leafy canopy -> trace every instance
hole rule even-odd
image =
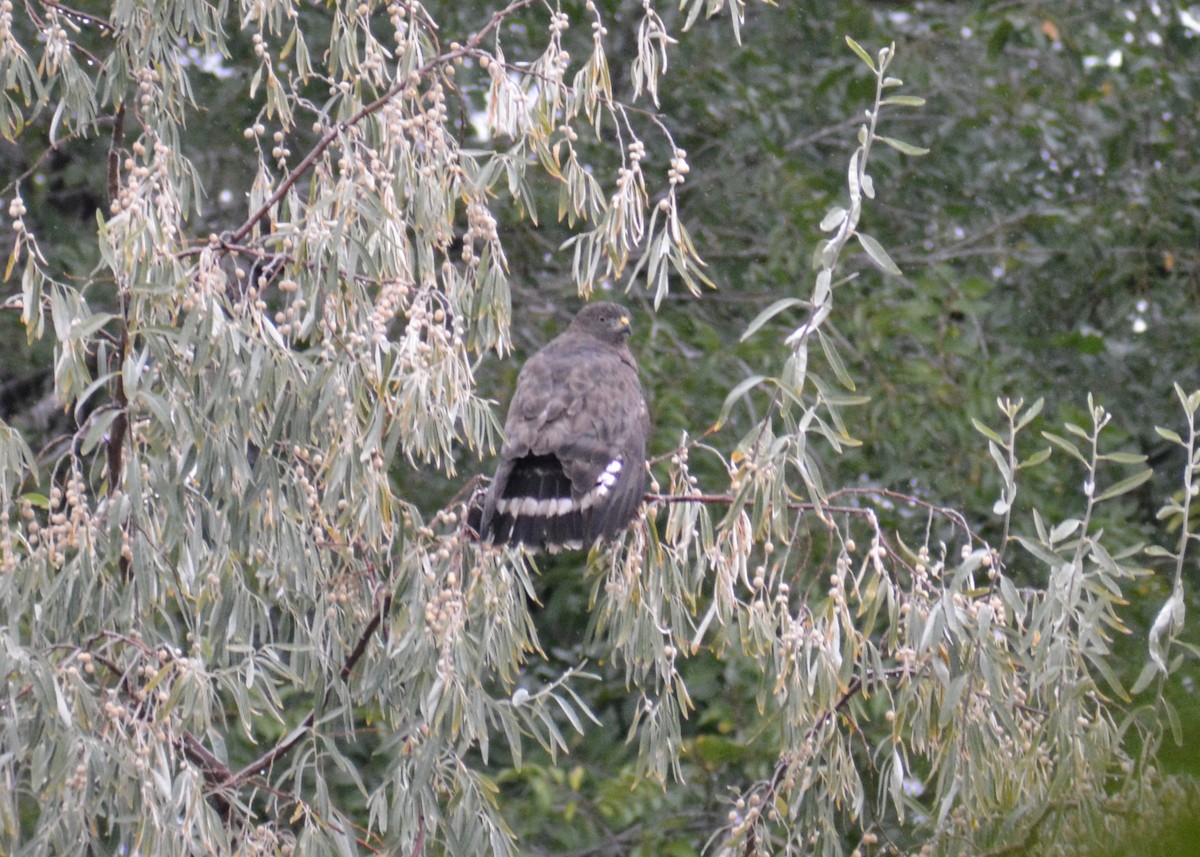
[[[901,83],[905,51],[846,40],[822,56],[827,76],[777,93],[758,44],[785,37],[797,13],[708,0],[669,4],[435,4],[170,1],[79,11],[52,3],[0,4],[0,127],[19,167],[7,182],[6,314],[18,318],[28,388],[48,379],[50,407],[13,408],[0,424],[0,721],[0,840],[6,853],[521,853],[529,843],[548,851],[755,854],[1075,852],[1125,830],[1126,818],[1189,797],[1158,773],[1157,747],[1178,718],[1165,689],[1190,649],[1180,638],[1198,451],[1200,395],[1176,384],[1184,430],[1158,429],[1183,474],[1160,504],[1176,540],[1144,550],[1121,522],[1153,474],[1108,410],[1092,399],[1063,429],[1040,430],[1043,407],[981,384],[1000,407],[955,426],[982,439],[994,482],[973,489],[951,462],[938,483],[923,459],[861,484],[842,462],[880,462],[856,437],[856,413],[886,423],[856,336],[872,337],[871,301],[929,309],[908,287],[949,280],[954,255],[886,249],[904,227],[898,188],[918,184],[908,203],[943,217],[960,203],[929,188],[947,175],[915,159],[936,150],[919,120],[930,107]],[[462,528],[463,472],[497,444],[493,359],[537,341],[533,319],[566,292],[587,297],[622,284],[661,314],[645,320],[646,370],[663,415],[646,514],[619,545],[555,565],[473,543]],[[820,211],[781,204],[808,188],[770,183],[738,161],[773,153],[772,132],[804,121],[795,96],[828,99],[846,117],[817,135],[846,149],[821,177]],[[1131,679],[1114,654],[1130,583],[1147,578],[1147,561],[1169,568],[1169,596],[1149,626],[1150,656]],[[667,352],[721,354],[745,355],[735,377],[720,363],[677,383]],[[1000,156],[950,184],[976,188],[999,182]],[[733,90],[742,100],[688,100],[684,82]],[[1039,209],[1021,223],[1071,231],[1074,217]],[[753,287],[732,314],[724,304],[739,266]],[[997,55],[1018,36],[985,17]],[[921,47],[908,13],[883,20]],[[958,303],[971,311],[979,279],[963,282]],[[698,159],[719,179],[706,189],[692,169]],[[568,752],[607,774],[593,784]],[[1045,503],[1046,483],[1079,487]]]

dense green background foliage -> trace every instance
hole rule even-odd
[[[34,0],[0,4],[0,255],[8,264],[0,314],[0,850],[15,853],[529,853],[562,854],[1191,853],[1197,815],[1196,694],[1194,557],[1188,554],[1200,368],[1199,14],[1179,3],[685,3],[129,2],[67,6]],[[616,550],[536,560],[479,549],[462,537],[458,505],[488,467],[517,367],[594,291],[624,294],[637,313],[635,344],[655,420],[654,503]]]

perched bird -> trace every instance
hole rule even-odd
[[[636,515],[645,491],[645,458],[650,420],[635,360],[627,344],[631,331],[629,311],[613,303],[599,302],[585,306],[566,330],[526,362],[520,373],[505,425],[506,440],[493,481],[482,502],[467,518],[480,539],[499,545],[519,542],[533,549],[579,549],[618,535]]]

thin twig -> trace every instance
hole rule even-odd
[[[423,810],[418,800],[417,812],[418,824],[418,829],[413,848],[411,852],[411,857],[417,857],[423,853],[426,831],[425,817]]]
[[[806,733],[806,741],[814,739],[820,731],[858,695],[866,686],[887,679],[912,673],[912,667],[900,666],[887,669],[880,676],[869,676],[865,679],[861,676],[857,676],[849,683],[836,703],[820,715]],[[778,761],[771,779],[766,786],[760,806],[772,806],[779,789],[797,760],[789,753]],[[747,834],[746,845],[742,853],[748,857],[757,852],[757,839],[753,827]]]
[[[957,527],[963,530],[970,539],[979,540],[961,513],[954,509],[937,505],[910,494],[882,488],[862,488],[846,487],[834,491],[829,494],[830,499],[843,496],[868,496],[876,495],[923,508],[933,512],[949,520]]]
[[[42,0],[42,4],[48,8],[51,8],[74,19],[96,25],[111,32],[115,32],[117,28],[107,20],[90,13],[83,12],[71,7],[69,7],[55,0]]]
[[[665,494],[645,493],[644,498],[645,502],[670,504],[679,503],[698,503],[718,505],[731,505],[735,499],[732,494]],[[789,501],[785,507],[791,510],[806,511],[818,511],[825,514],[841,514],[860,517],[870,517],[874,515],[872,510],[860,507],[829,504],[817,504],[805,501]]]
[[[220,785],[225,788],[235,787],[254,777],[259,773],[273,766],[278,759],[285,755],[303,740],[315,722],[317,709],[315,707],[307,715],[298,728],[292,731],[289,736],[240,770],[224,778]],[[339,672],[339,678],[343,681],[347,681],[354,668],[361,659],[368,645],[391,606],[391,595],[383,597],[376,611],[364,628],[354,648],[346,657]]]
[[[284,179],[279,186],[245,222],[229,238],[230,244],[240,244],[249,234],[262,217],[266,216],[303,175],[308,172],[320,156],[345,130],[356,125],[385,106],[409,85],[408,77],[397,82],[375,101],[363,107],[349,119],[338,123],[326,131],[310,151]],[[517,10],[533,4],[534,0],[514,0],[508,6],[494,13],[486,25],[468,38],[465,44],[435,57],[416,70],[417,75],[425,75],[438,66],[473,53],[491,31],[497,28],[503,20]]]
[[[121,489],[124,447],[129,428],[128,413],[128,401],[124,373],[129,347],[129,320],[130,300],[127,288],[121,288],[118,293],[121,307],[119,342],[108,369],[116,368],[112,379],[111,395],[118,413],[110,425],[106,446],[106,463],[109,497],[113,496]],[[110,206],[117,201],[120,191],[120,160],[124,139],[125,104],[122,100],[116,111],[108,156],[107,186]],[[118,563],[122,578],[129,578],[131,561],[123,552]]]

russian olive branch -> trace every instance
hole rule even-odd
[[[289,174],[282,180],[277,188],[247,220],[233,232],[229,239],[229,244],[239,244],[248,236],[255,226],[313,166],[321,155],[345,130],[356,125],[385,106],[408,86],[410,81],[407,77],[395,83],[382,95],[346,120],[336,123],[324,133],[314,146]],[[467,39],[465,43],[437,56],[413,71],[416,75],[422,76],[447,63],[475,52],[487,35],[498,27],[510,15],[533,4],[534,0],[513,0],[509,5],[495,12],[486,24]],[[188,254],[200,252],[198,248],[193,248]]]
[[[981,538],[973,531],[962,514],[954,509],[929,502],[918,497],[889,489],[845,487],[830,492],[827,499],[831,501],[841,497],[880,497],[921,508],[948,520],[970,540],[982,542]],[[789,510],[818,512],[822,514],[839,514],[854,517],[874,517],[874,512],[868,507],[841,505],[830,502],[818,504],[808,501],[789,501],[786,506]],[[648,493],[643,497],[646,503],[701,503],[717,505],[731,505],[736,498],[731,494],[698,494],[676,495]]]
[[[317,710],[314,706],[296,728],[267,751],[238,771],[233,770],[192,733],[186,731],[178,741],[179,749],[202,770],[206,783],[216,792],[240,786],[252,780],[263,770],[269,768],[301,742],[315,723]],[[407,76],[348,119],[330,127],[268,198],[227,239],[217,241],[222,252],[241,251],[241,244],[260,221],[314,165],[319,157],[347,130],[383,108],[409,85]],[[439,66],[475,52],[486,37],[513,13],[533,4],[534,0],[515,0],[494,13],[486,24],[467,39],[465,43],[437,56],[414,71],[419,76],[426,75]],[[114,382],[113,397],[121,411],[113,424],[107,449],[109,484],[110,493],[118,488],[123,467],[123,446],[127,429],[127,399],[119,372]],[[390,594],[381,599],[376,610],[364,627],[354,647],[344,660],[338,674],[342,681],[347,681],[391,607],[392,600]],[[119,194],[119,151],[124,139],[124,103],[117,110],[108,158],[108,189],[111,201]],[[123,363],[128,347],[128,297],[122,296],[125,313],[118,357]],[[421,848],[424,837],[423,815],[416,848]],[[202,248],[192,248],[181,253],[180,257],[198,254]],[[122,559],[122,572],[126,573],[128,562]],[[131,688],[126,688],[137,700],[137,693]]]
[[[268,750],[248,764],[236,771],[209,749],[201,739],[189,731],[185,731],[175,742],[182,754],[199,768],[210,791],[210,797],[218,810],[225,810],[229,803],[221,794],[253,781],[255,788],[270,791],[280,797],[289,797],[276,791],[257,778],[262,771],[271,767],[304,740],[315,722],[318,707],[314,706],[297,727]],[[339,672],[339,679],[347,682],[392,605],[392,595],[385,595],[361,632],[354,647],[344,659]],[[107,659],[101,659],[107,669],[122,677],[121,685],[130,698],[139,705],[141,716],[149,719],[152,715],[141,706],[142,693],[130,685],[117,665]],[[145,654],[154,653],[142,640],[107,631],[104,636],[113,637],[141,649]]]
[[[211,790],[210,799],[216,800],[218,809],[228,805],[221,794],[253,782],[256,788],[269,788],[257,778],[263,771],[272,767],[304,740],[315,723],[318,707],[314,705],[296,728],[261,755],[238,770],[232,769],[191,732],[184,732],[176,741],[181,752],[198,767]],[[392,595],[385,595],[380,599],[376,609],[364,626],[353,648],[344,658],[338,674],[341,681],[348,681],[380,627],[392,604]],[[840,699],[809,728],[813,735],[824,726],[870,683],[912,672],[913,666],[895,667],[868,681],[859,676],[849,684]],[[803,511],[819,511],[823,517],[842,515],[865,518],[874,518],[872,509],[858,506],[827,504],[820,506],[807,502],[788,502],[788,508]],[[875,494],[925,507],[943,515],[969,531],[959,514],[908,495],[876,489],[845,489],[842,494],[865,495]],[[734,503],[734,496],[720,494],[682,495],[646,494],[647,503],[701,503],[713,505],[728,505]],[[780,760],[768,787],[769,791],[777,789],[795,760],[788,758]],[[109,634],[148,652],[149,648],[139,640],[116,634]],[[134,702],[141,702],[141,694],[122,679],[122,685]],[[115,674],[121,674],[118,666],[105,660],[101,661]],[[143,710],[143,716],[151,715]]]
[[[188,732],[178,741],[184,753],[201,767],[206,781],[215,793],[240,787],[256,779],[302,742],[315,724],[318,707],[314,706],[294,730],[249,764],[235,771],[215,756],[198,738]],[[315,164],[324,152],[347,130],[386,106],[410,83],[411,74],[351,117],[330,127],[297,165],[248,219],[225,239],[219,239],[214,246],[223,253],[248,251],[242,244],[254,228]],[[837,235],[829,243],[825,266],[830,275],[839,251],[849,238],[858,237],[870,257],[886,269],[873,242],[856,232],[857,208],[862,198],[857,192],[866,177],[866,163],[871,141],[876,139],[875,124],[882,101],[883,72],[891,52],[880,52],[875,110],[871,111],[869,128],[861,145],[861,159],[852,165],[852,210],[846,214]],[[489,32],[497,28],[507,16],[532,4],[532,0],[517,0],[493,14],[486,25],[468,39],[465,45],[456,45],[412,72],[420,77],[455,59],[475,52]],[[878,676],[857,677],[848,685],[840,698],[810,726],[810,737],[826,727],[867,685],[911,671],[911,666],[893,668]],[[392,602],[390,595],[383,597],[339,669],[339,679],[347,682],[380,626]],[[875,496],[904,501],[943,516],[972,538],[976,538],[960,514],[907,495],[876,489],[844,489],[829,496],[829,501],[841,496]],[[830,516],[839,515],[876,520],[872,508],[828,502],[788,501],[789,510],[815,512],[823,523],[829,523]],[[738,501],[734,496],[722,494],[646,494],[647,503],[698,503],[729,506]],[[768,796],[778,789],[796,760],[789,757],[781,759],[767,789]],[[814,301],[813,315],[800,336],[812,332],[820,325],[827,301]],[[422,847],[425,832],[423,814],[414,854]],[[753,832],[746,847],[752,850]],[[183,255],[201,252],[197,247]],[[824,285],[829,286],[828,273]]]
[[[215,245],[223,252],[243,252],[241,245],[254,228],[302,177],[313,167],[317,160],[342,133],[380,110],[407,88],[410,82],[408,77],[395,83],[374,101],[364,106],[350,118],[336,123],[325,131],[301,161],[286,175],[272,194],[238,227],[226,238],[216,238]],[[465,43],[435,57],[414,70],[414,74],[422,76],[447,63],[475,53],[488,34],[496,29],[510,15],[533,4],[534,0],[514,0],[509,5],[495,12],[484,26],[470,36]],[[205,248],[194,247],[177,254],[181,258],[199,254]],[[211,246],[215,243],[210,240],[204,246]]]
[[[915,667],[905,665],[888,669],[880,676],[873,676],[866,680],[860,676],[855,677],[848,685],[836,703],[820,715],[806,733],[806,740],[813,740],[850,702],[856,696],[870,685],[888,679],[910,675],[917,671]],[[771,778],[762,793],[758,806],[770,806],[797,760],[793,754],[787,754],[777,762]],[[745,847],[742,853],[748,857],[759,853],[757,837],[753,825],[747,833]]]
[[[128,287],[123,285],[119,289],[120,316],[119,321],[120,329],[117,350],[111,359],[110,368],[115,364],[111,388],[112,399],[117,412],[110,426],[106,443],[106,458],[108,482],[108,493],[111,498],[120,488],[124,466],[124,449],[129,429],[129,401],[126,387],[125,366],[130,346],[129,324],[130,298]],[[117,201],[120,191],[120,151],[124,143],[125,104],[123,100],[116,110],[107,160],[107,187],[110,206]],[[131,559],[123,553],[118,562],[122,578],[129,578]]]

